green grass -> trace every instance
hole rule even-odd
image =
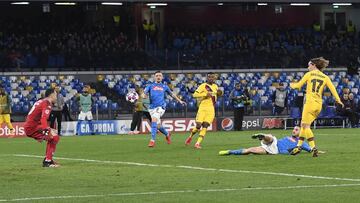
[[[44,155],[45,145],[28,138],[10,139],[0,139],[0,200],[11,200],[19,198],[53,197],[58,196],[78,196],[74,197],[51,199],[28,199],[28,202],[227,202],[358,202],[360,191],[360,144],[360,129],[325,129],[314,131],[318,147],[328,153],[316,158],[305,152],[297,156],[278,155],[274,156],[228,156],[222,157],[217,155],[219,150],[255,146],[259,145],[258,141],[250,139],[250,135],[256,131],[234,132],[224,132],[208,133],[203,143],[203,149],[199,150],[183,146],[186,134],[173,134],[173,144],[166,145],[163,136],[158,136],[157,145],[153,150],[147,147],[149,136],[112,136],[62,137],[58,146],[56,156],[60,158],[71,158],[57,160],[62,164],[61,168],[41,168],[42,158],[13,156],[15,154]],[[352,181],[291,176],[282,176],[277,173],[298,174],[302,175],[356,179]],[[217,169],[229,169],[237,171],[200,170],[177,167],[188,166]],[[290,131],[275,130],[269,131],[279,137],[290,133]],[[245,173],[243,171],[272,172],[274,175]],[[72,160],[77,158],[113,162],[91,162]],[[140,166],[123,163],[132,162],[150,164],[155,166]],[[345,184],[358,184],[353,186],[341,187],[328,187],[324,185],[342,185]],[[319,187],[287,188],[293,186],[311,186],[315,184]],[[224,189],[235,189],[232,191],[220,191]],[[96,195],[88,197],[78,197],[87,195]],[[212,189],[219,189],[219,191],[208,191]],[[159,193],[164,191],[174,191],[167,193]]]

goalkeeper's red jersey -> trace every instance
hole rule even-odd
[[[50,102],[46,99],[42,99],[42,100],[37,101],[33,106],[29,112],[24,125],[25,130],[26,134],[31,134],[37,130],[41,129],[45,129],[49,128],[48,122],[47,122],[50,115],[52,106]]]

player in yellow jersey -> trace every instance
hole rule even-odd
[[[314,136],[310,128],[311,123],[316,119],[321,111],[322,107],[322,97],[325,86],[329,88],[332,94],[335,98],[337,103],[343,106],[343,104],[340,99],[336,90],[329,77],[322,72],[328,66],[329,62],[322,57],[311,59],[308,64],[308,71],[298,83],[291,83],[290,87],[294,89],[300,89],[306,82],[306,94],[305,101],[302,114],[300,137],[298,142],[297,147],[292,150],[291,154],[295,155],[301,152],[301,147],[305,139],[306,138],[311,148],[312,153],[314,158],[318,156],[318,150],[315,145]]]
[[[15,132],[13,126],[11,122],[10,113],[11,115],[11,96],[7,94],[4,88],[0,88],[0,127],[2,127],[2,123],[6,123],[7,127],[9,128],[10,136],[13,136]]]
[[[190,136],[186,139],[185,144],[188,145],[190,144],[194,135],[199,132],[199,137],[195,145],[195,148],[200,149],[201,147],[201,143],[204,138],[208,128],[213,121],[215,116],[215,106],[217,99],[217,97],[222,95],[222,91],[218,90],[218,86],[214,83],[216,78],[215,73],[209,72],[211,73],[207,73],[207,82],[200,85],[197,89],[193,95],[194,98],[198,99],[199,105],[197,114],[196,119],[196,127],[191,130]]]

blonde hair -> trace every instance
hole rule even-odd
[[[309,61],[311,62],[321,71],[323,71],[329,64],[329,60],[326,60],[326,59],[322,57],[317,57],[319,58],[314,58]]]

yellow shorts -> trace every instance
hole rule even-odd
[[[305,104],[304,107],[302,114],[302,123],[309,124],[311,124],[318,116],[322,109],[322,104],[314,103],[310,103],[312,104]]]
[[[196,122],[200,122],[201,123],[206,122],[210,124],[213,122],[215,116],[215,112],[214,108],[208,108],[204,109],[200,108],[199,109],[196,116]]]
[[[0,114],[0,125],[5,122],[6,123],[10,123],[11,122],[10,115],[11,114]]]

